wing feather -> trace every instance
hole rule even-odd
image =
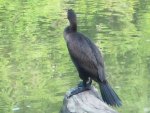
[[[75,36],[70,39],[73,39],[68,42],[70,43],[67,43],[68,49],[71,57],[75,64],[76,65],[80,67],[86,71],[92,74],[93,75],[98,77],[98,75],[101,80],[103,80],[105,78],[103,74],[103,68],[104,66],[103,61],[101,57],[101,55],[98,49],[89,39],[84,36],[86,38],[82,38],[82,37],[81,33],[79,38],[79,34],[78,36],[72,35]],[[102,69],[99,69],[100,68]]]

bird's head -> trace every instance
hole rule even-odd
[[[68,9],[67,13],[67,17],[70,23],[72,24],[76,24],[76,16],[75,12],[71,9]]]

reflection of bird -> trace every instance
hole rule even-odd
[[[76,16],[75,12],[71,9],[69,9],[67,15],[67,17],[70,23],[70,26],[66,27],[64,31],[64,37],[67,44],[68,50],[70,54],[70,56],[78,71],[80,77],[83,81],[83,83],[79,85],[79,87],[78,89],[71,92],[70,96],[74,95],[83,91],[90,89],[90,86],[92,82],[92,80],[96,81],[99,85],[103,100],[108,104],[116,106],[121,106],[121,101],[117,95],[111,87],[107,81],[105,75],[104,65],[102,57],[100,52],[96,46],[85,36],[77,31],[77,25]]]

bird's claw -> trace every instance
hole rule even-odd
[[[68,96],[66,97],[69,98],[72,96],[87,90],[90,90],[91,89],[91,85],[89,84],[88,83],[85,87],[83,84],[83,82],[81,82],[77,85],[79,86],[77,87],[71,91],[70,92]]]

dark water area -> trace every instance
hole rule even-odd
[[[2,0],[0,2],[0,113],[58,113],[61,107],[64,94],[71,88],[76,86],[80,80],[77,71],[72,63],[67,50],[66,44],[63,37],[63,30],[68,24],[66,17],[66,10],[71,8],[75,10],[77,14],[78,24],[78,31],[83,33],[91,39],[100,49],[104,57],[106,70],[108,80],[123,102],[123,106],[115,109],[121,113],[150,113],[150,1],[148,0],[85,0],[22,0],[18,1]],[[94,82],[93,85],[97,86]]]

